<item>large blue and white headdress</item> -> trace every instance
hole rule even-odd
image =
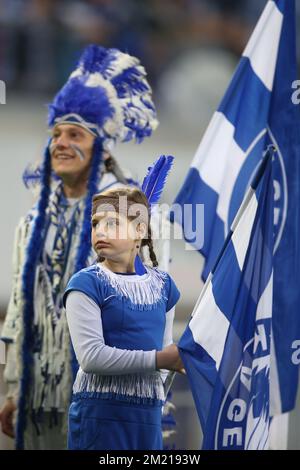
[[[158,125],[155,108],[151,96],[151,89],[146,79],[146,73],[144,68],[136,57],[131,56],[116,49],[107,49],[94,45],[89,45],[84,51],[75,70],[71,74],[67,82],[54,98],[53,103],[49,105],[49,117],[48,122],[51,127],[64,123],[75,123],[84,127],[102,140],[104,148],[117,141],[125,142],[134,139],[138,142],[142,141],[144,137],[150,136],[152,132]]]
[[[94,135],[104,150],[111,150],[116,141],[125,142],[135,139],[138,144],[146,137],[151,135],[158,125],[155,107],[152,100],[152,90],[146,78],[146,72],[138,58],[131,56],[116,49],[108,49],[95,45],[88,45],[82,54],[76,67],[65,84],[57,94],[49,105],[48,124],[51,128],[63,123],[76,124],[83,127]],[[27,188],[40,189],[42,166],[30,165],[25,170],[23,177],[24,183]]]

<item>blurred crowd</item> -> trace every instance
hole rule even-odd
[[[242,52],[251,31],[265,4],[265,0],[69,0],[0,0],[0,79],[5,81],[8,88],[23,91],[52,93],[64,82],[85,45],[92,42],[109,47],[116,47],[139,57],[149,73],[150,79],[154,88],[161,74],[187,50],[196,49],[200,46],[205,46],[223,48],[237,56]]]

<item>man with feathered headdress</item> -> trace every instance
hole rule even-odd
[[[16,448],[37,449],[61,449],[66,447],[66,414],[69,403],[73,379],[77,365],[71,346],[62,301],[62,294],[71,275],[94,261],[90,243],[91,200],[94,193],[121,183],[136,184],[130,178],[126,178],[109,152],[116,141],[125,142],[134,139],[139,142],[151,134],[158,124],[145,71],[138,59],[115,49],[107,49],[93,45],[86,48],[75,70],[49,106],[49,122],[52,132],[41,165],[34,172],[26,171],[24,179],[27,186],[39,184],[39,200],[17,227],[15,240],[13,289],[1,337],[9,344],[5,377],[9,391],[0,415],[3,431],[11,436],[16,435]],[[169,258],[168,240],[157,241],[156,250],[160,268],[167,270]],[[13,427],[12,416],[17,407],[16,433]]]

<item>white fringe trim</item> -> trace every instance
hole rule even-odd
[[[167,301],[167,295],[164,289],[165,282],[167,278],[167,273],[144,265],[147,272],[143,276],[135,275],[130,276],[117,274],[111,271],[100,263],[96,265],[98,277],[103,279],[112,286],[118,296],[123,297],[130,301],[129,305],[131,304],[133,308],[144,309],[151,309],[158,303],[162,301]]]
[[[101,375],[86,373],[81,369],[79,369],[73,387],[73,394],[84,393],[95,394],[104,394],[121,395],[133,399],[152,399],[165,401],[165,397],[163,383],[159,372],[148,374],[106,375]]]

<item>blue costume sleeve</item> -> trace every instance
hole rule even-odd
[[[169,311],[178,301],[180,297],[180,293],[175,283],[171,277],[172,276],[168,275],[169,285],[168,297],[167,306],[166,310]]]
[[[80,271],[73,275],[68,283],[63,296],[63,304],[66,308],[66,301],[68,294],[72,291],[77,291],[81,292],[85,294],[89,297],[100,307],[102,303],[103,297],[103,293],[102,284],[100,280],[94,272],[89,269],[91,268],[87,268]]]

